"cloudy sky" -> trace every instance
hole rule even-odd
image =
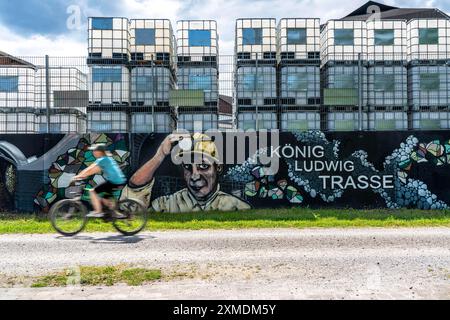
[[[169,18],[175,26],[176,21],[182,19],[212,19],[217,21],[221,43],[220,48],[222,54],[232,54],[234,46],[234,26],[236,18],[245,17],[269,17],[273,18],[294,17],[319,17],[324,23],[327,19],[343,17],[366,2],[366,0],[348,0],[344,1],[328,0],[190,0],[186,1],[174,0],[24,0],[18,1],[0,0],[0,51],[4,51],[14,55],[25,56],[38,56],[46,54],[53,56],[87,56],[87,29],[86,24],[88,16],[121,16],[131,18]],[[450,0],[384,0],[385,4],[403,7],[435,7],[450,14]]]

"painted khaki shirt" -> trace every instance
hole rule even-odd
[[[122,198],[133,198],[142,201],[146,207],[150,207],[157,212],[163,212],[180,213],[187,212],[210,211],[224,211],[247,210],[251,208],[247,203],[232,195],[220,191],[220,185],[216,192],[204,203],[196,200],[186,188],[170,195],[160,197],[151,202],[151,196],[154,183],[154,179],[150,183],[142,187],[137,188],[125,187],[122,193]]]

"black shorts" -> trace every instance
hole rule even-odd
[[[108,181],[104,183],[95,187],[94,189],[97,194],[104,194],[104,197],[112,197],[115,190],[123,188],[126,185],[124,184],[114,184]]]

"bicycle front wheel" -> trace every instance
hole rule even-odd
[[[59,233],[65,236],[73,236],[81,232],[85,228],[87,221],[87,209],[81,202],[73,200],[62,200],[53,205],[49,213],[51,223],[54,229]]]
[[[138,233],[144,229],[147,223],[148,215],[147,209],[138,201],[131,199],[128,199],[118,202],[117,207],[118,212],[124,216],[123,218],[119,218],[114,220],[113,224],[116,230],[126,236],[130,236],[134,235]]]

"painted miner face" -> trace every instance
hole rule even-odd
[[[206,200],[212,193],[216,191],[218,181],[218,177],[222,167],[215,164],[208,158],[203,158],[202,161],[194,164],[183,164],[183,173],[188,189],[193,196],[199,201]]]

